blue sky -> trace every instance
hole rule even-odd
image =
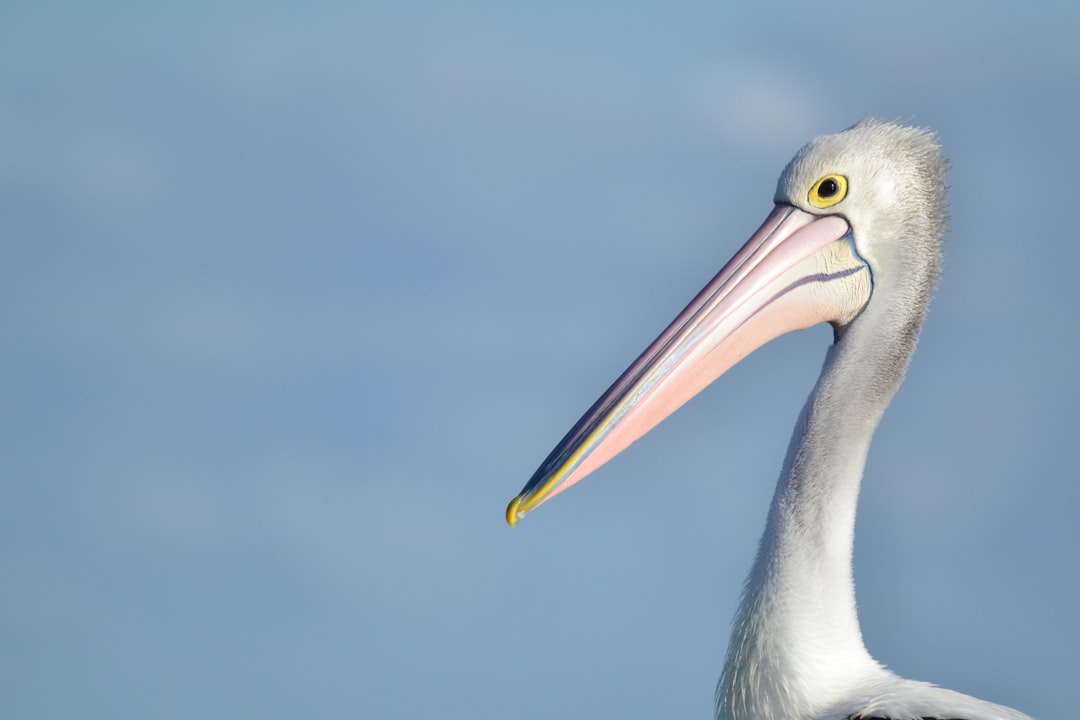
[[[768,212],[778,172],[805,140],[875,114],[936,128],[951,160],[952,216],[945,273],[913,365],[873,444],[861,499],[855,563],[861,616],[869,650],[896,671],[1018,707],[1039,717],[1065,717],[1079,704],[1080,584],[1076,407],[1080,400],[1075,173],[1080,152],[1080,12],[1070,3],[780,4],[658,3],[256,3],[179,7],[21,3],[0,11],[0,213],[6,228],[1,246],[0,461],[0,707],[6,717],[709,717],[729,625],[796,414],[816,376],[830,335],[825,327],[783,338],[755,354],[617,460],[510,531],[502,509],[576,418],[714,273]]]

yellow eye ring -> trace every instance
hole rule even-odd
[[[832,174],[823,177],[814,184],[808,195],[808,202],[816,208],[828,208],[842,201],[848,192],[847,179],[841,175]]]

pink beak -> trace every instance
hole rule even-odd
[[[507,510],[506,519],[511,526],[536,507],[584,478],[628,447],[750,353],[778,336],[824,322],[843,325],[855,318],[868,302],[873,288],[870,268],[857,253],[849,224],[838,215],[816,216],[787,205],[777,205],[746,244],[582,417],[545,460]]]

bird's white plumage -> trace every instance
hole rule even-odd
[[[873,435],[909,364],[940,272],[946,212],[945,163],[932,133],[896,123],[865,120],[843,132],[816,139],[799,151],[779,178],[773,212],[725,266],[591,408],[555,448],[506,511],[510,524],[600,467],[756,348],[784,333],[823,322],[831,322],[836,334],[817,382],[799,416],[734,625],[716,696],[716,717],[723,720],[1024,720],[1024,714],[952,691],[898,677],[875,660],[864,646],[857,615],[852,565],[855,519],[861,480]]]
[[[873,295],[859,317],[837,329],[837,342],[830,348],[819,380],[799,418],[770,511],[768,521],[736,620],[717,694],[716,716],[722,720],[845,720],[849,718],[992,720],[1022,720],[1026,714],[924,683],[901,679],[873,659],[864,647],[857,616],[852,571],[852,553],[856,506],[864,464],[874,431],[901,380],[914,348],[939,270],[946,209],[943,162],[938,146],[931,133],[897,124],[866,120],[843,132],[815,140],[799,152],[779,179],[776,200],[816,213],[842,213],[850,223],[858,253],[869,263],[873,277]],[[829,173],[845,175],[851,188],[841,204],[824,212],[808,204],[807,192],[816,180]]]

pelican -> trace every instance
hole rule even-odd
[[[876,661],[865,648],[856,612],[852,560],[857,498],[872,435],[907,369],[940,271],[946,220],[945,159],[932,131],[866,118],[843,132],[816,138],[798,152],[779,177],[772,212],[741,249],[570,430],[506,509],[509,525],[605,464],[754,350],[786,333],[828,321],[835,332],[819,378],[799,416],[768,514],[765,530],[738,609],[715,699],[716,718],[732,720],[1032,720],[1021,712],[929,684],[901,678]]]

